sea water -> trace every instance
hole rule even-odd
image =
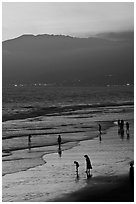
[[[134,88],[132,85],[128,86],[122,86],[88,87],[66,87],[44,86],[34,86],[30,85],[18,86],[8,85],[3,87],[2,101],[3,103],[2,108],[3,122],[11,119],[15,120],[16,119],[35,117],[41,115],[73,110],[79,109],[88,107],[86,105],[91,105],[92,107],[114,105],[121,105],[125,103],[130,104],[134,102],[133,93],[134,95]]]

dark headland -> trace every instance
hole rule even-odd
[[[34,36],[35,35],[24,35],[17,38],[5,41],[2,44],[3,78],[3,84],[10,83],[43,83],[59,85],[81,85],[79,86],[88,85],[95,85],[116,84],[124,84],[128,83],[133,84],[133,77],[134,69],[133,71],[134,64],[133,60],[134,54],[134,32],[122,32],[120,33],[109,33],[87,38],[77,38],[68,36],[58,35],[48,35],[46,34]]]

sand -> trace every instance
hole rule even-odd
[[[80,190],[70,194],[68,194],[65,196],[54,200],[52,201],[59,202],[104,202],[133,202],[134,200],[134,189],[132,184],[130,183],[128,175],[124,175],[120,176],[102,177],[93,178],[90,178],[88,181],[88,185]]]
[[[128,139],[126,133],[123,138],[118,135],[117,130],[117,125],[107,130],[102,136],[102,141],[100,142],[98,137],[92,140],[88,140],[82,141],[72,148],[62,151],[61,157],[57,152],[53,152],[50,154],[46,154],[43,156],[44,164],[33,168],[28,169],[24,171],[14,173],[3,176],[3,196],[2,200],[6,202],[17,202],[29,202],[62,201],[132,201],[133,199],[133,192],[132,195],[128,189],[129,183],[128,179],[129,171],[129,162],[134,159],[133,151],[133,120],[130,127],[130,136]],[[92,174],[92,178],[88,180],[85,173],[85,161],[83,155],[88,154],[92,162],[93,168]],[[79,172],[79,179],[76,178],[75,167],[73,162],[74,160],[78,161],[80,165]],[[35,148],[31,151],[34,152]]]

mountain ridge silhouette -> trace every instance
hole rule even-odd
[[[82,85],[86,84],[90,85],[95,84],[120,84],[124,83],[129,82],[133,83],[134,69],[134,45],[133,32],[124,32],[120,33],[112,34],[99,35],[95,37],[81,38],[62,35],[50,35],[46,34],[38,35],[23,35],[16,38],[5,41],[2,44],[2,72],[3,83],[10,83],[14,82],[27,83],[39,82],[59,84],[65,84],[72,85],[77,83]],[[102,38],[104,35],[104,39]]]

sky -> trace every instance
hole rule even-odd
[[[10,39],[15,38],[24,34],[35,34],[33,35],[42,34],[59,34],[75,36],[82,37],[87,37],[97,33],[110,32],[130,31],[134,30],[134,2],[73,2],[2,2],[2,41]]]

